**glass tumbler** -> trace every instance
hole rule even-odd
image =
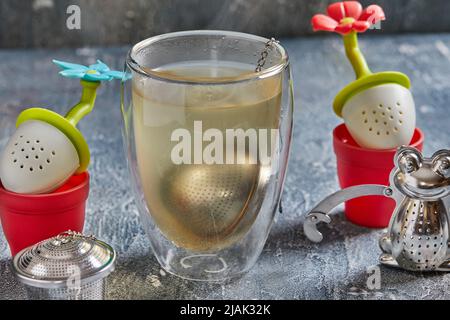
[[[263,248],[279,204],[287,165],[292,129],[293,103],[291,78],[287,53],[281,45],[258,36],[228,31],[187,31],[165,34],[147,39],[133,46],[127,57],[125,68],[127,76],[122,83],[121,105],[123,116],[123,133],[134,194],[142,222],[157,260],[166,271],[186,279],[218,281],[234,277],[246,271],[255,263]]]

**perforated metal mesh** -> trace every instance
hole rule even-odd
[[[20,281],[27,285],[27,290],[31,298],[44,299],[101,299],[104,294],[104,278],[114,269],[115,253],[112,247],[96,238],[69,231],[58,236],[41,242],[20,252],[14,259],[14,269]]]
[[[245,208],[255,189],[258,182],[259,167],[256,165],[216,165],[212,166],[198,165],[190,165],[181,169],[175,170],[172,174],[169,185],[165,186],[168,195],[173,201],[169,202],[178,212],[183,212],[183,216],[179,218],[184,220],[196,230],[196,233],[204,236],[208,235],[217,236],[233,227],[233,225],[237,224]]]
[[[446,210],[442,201],[426,201],[407,199],[402,205],[399,214],[399,219],[393,227],[395,234],[393,241],[393,253],[398,254],[397,261],[406,268],[412,270],[433,270],[437,268],[446,256],[447,248],[447,229]]]
[[[67,288],[47,289],[35,287],[27,286],[26,290],[29,299],[32,300],[101,300],[105,299],[106,291],[106,283],[105,279],[99,279],[99,280],[83,285],[78,288]]]

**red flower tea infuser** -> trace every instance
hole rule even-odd
[[[366,31],[373,26],[386,18],[383,9],[377,5],[371,5],[363,10],[361,4],[356,1],[346,1],[331,4],[328,8],[328,15],[318,14],[312,18],[313,29],[338,33],[342,35],[346,54],[354,70],[357,79],[349,84],[338,93],[334,101],[333,106],[335,113],[344,119],[347,128],[354,139],[360,147],[375,149],[388,149],[409,144],[414,133],[416,118],[414,101],[410,91],[410,79],[404,74],[399,72],[391,71],[372,73],[358,45],[358,34]]]
[[[405,74],[393,71],[372,73],[358,45],[358,34],[363,32],[385,20],[385,13],[379,5],[371,5],[364,9],[358,1],[345,1],[331,4],[327,11],[328,15],[318,14],[311,19],[314,31],[335,32],[342,35],[346,54],[354,70],[357,79],[346,86],[337,95],[333,103],[334,111],[339,117],[343,117],[345,123],[335,128],[333,132],[333,145],[337,160],[337,172],[340,186],[344,189],[355,185],[370,184],[387,185],[393,164],[392,160],[398,146],[409,145],[421,150],[423,146],[423,133],[415,125],[416,119],[414,101],[410,91],[410,80]],[[366,196],[345,201],[345,216],[355,224],[376,228],[383,228],[387,226],[395,206],[393,199],[377,196]]]

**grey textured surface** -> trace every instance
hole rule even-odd
[[[95,110],[80,126],[91,147],[93,160],[91,168],[92,186],[87,211],[86,232],[95,234],[115,246],[119,254],[117,271],[109,278],[109,297],[116,299],[230,299],[435,299],[450,298],[450,274],[417,274],[381,267],[381,290],[369,290],[366,285],[368,267],[377,266],[379,251],[377,241],[381,231],[364,228],[349,224],[339,210],[334,214],[332,225],[322,228],[326,239],[319,245],[310,243],[304,237],[302,226],[305,212],[326,195],[338,189],[334,156],[331,144],[331,131],[340,121],[332,112],[330,104],[337,91],[353,78],[339,39],[334,37],[282,40],[290,55],[295,87],[295,130],[289,171],[284,192],[284,211],[272,228],[263,253],[253,268],[241,278],[222,284],[211,284],[185,281],[163,272],[151,252],[148,241],[142,230],[130,190],[120,134],[119,83],[109,83],[101,88]],[[411,76],[417,108],[418,124],[426,134],[425,154],[429,154],[439,148],[449,147],[450,61],[450,35],[429,35],[417,36],[405,35],[385,37],[363,37],[361,45],[373,70],[389,69],[403,71]],[[13,130],[14,119],[22,109],[32,106],[47,106],[61,113],[77,99],[79,91],[77,81],[60,78],[50,60],[54,58],[92,63],[97,56],[115,68],[121,68],[127,48],[100,49],[10,51],[0,51],[0,134],[0,146],[4,144]],[[24,299],[24,292],[12,276],[7,245],[0,232],[0,299]]]
[[[325,12],[327,5],[336,0],[145,0],[1,0],[0,5],[0,47],[48,47],[98,45],[112,45],[133,43],[152,35],[174,31],[194,29],[226,29],[258,34],[268,37],[296,36],[312,33],[310,19],[316,13]],[[383,32],[450,32],[450,20],[445,13],[450,12],[450,0],[361,0],[364,6],[374,3],[380,4],[386,12],[387,21],[382,24]],[[69,16],[66,12],[69,5],[78,5],[81,11],[81,30],[69,30],[65,24]]]

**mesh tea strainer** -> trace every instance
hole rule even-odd
[[[184,226],[182,233],[177,229],[166,228],[175,240],[187,248],[198,251],[205,251],[216,250],[228,246],[244,236],[255,220],[263,202],[267,186],[270,181],[270,167],[250,164],[240,165],[216,165],[212,166],[196,165],[189,165],[173,169],[169,174],[163,186],[164,201],[167,205],[165,212],[183,212],[178,218],[179,225]]]
[[[45,240],[18,253],[13,259],[13,268],[19,281],[25,285],[29,299],[64,300],[100,300],[105,298],[106,278],[114,269],[115,265],[116,253],[112,247],[92,236],[87,236],[71,231],[67,231],[55,237]]]
[[[387,233],[380,238],[380,246],[383,252],[380,258],[381,263],[390,266],[394,266],[413,271],[450,271],[450,255],[448,254],[449,228],[450,160],[450,150],[439,150],[430,158],[424,158],[419,151],[410,147],[401,147],[397,152],[394,160],[395,166],[390,175],[390,186],[374,185],[360,185],[344,189],[328,197],[311,210],[307,216],[304,225],[304,232],[311,241],[318,242],[322,241],[322,235],[317,229],[317,223],[322,222],[330,223],[331,219],[328,214],[332,209],[342,202],[358,197],[369,195],[383,195],[394,199],[397,205],[393,213]]]

